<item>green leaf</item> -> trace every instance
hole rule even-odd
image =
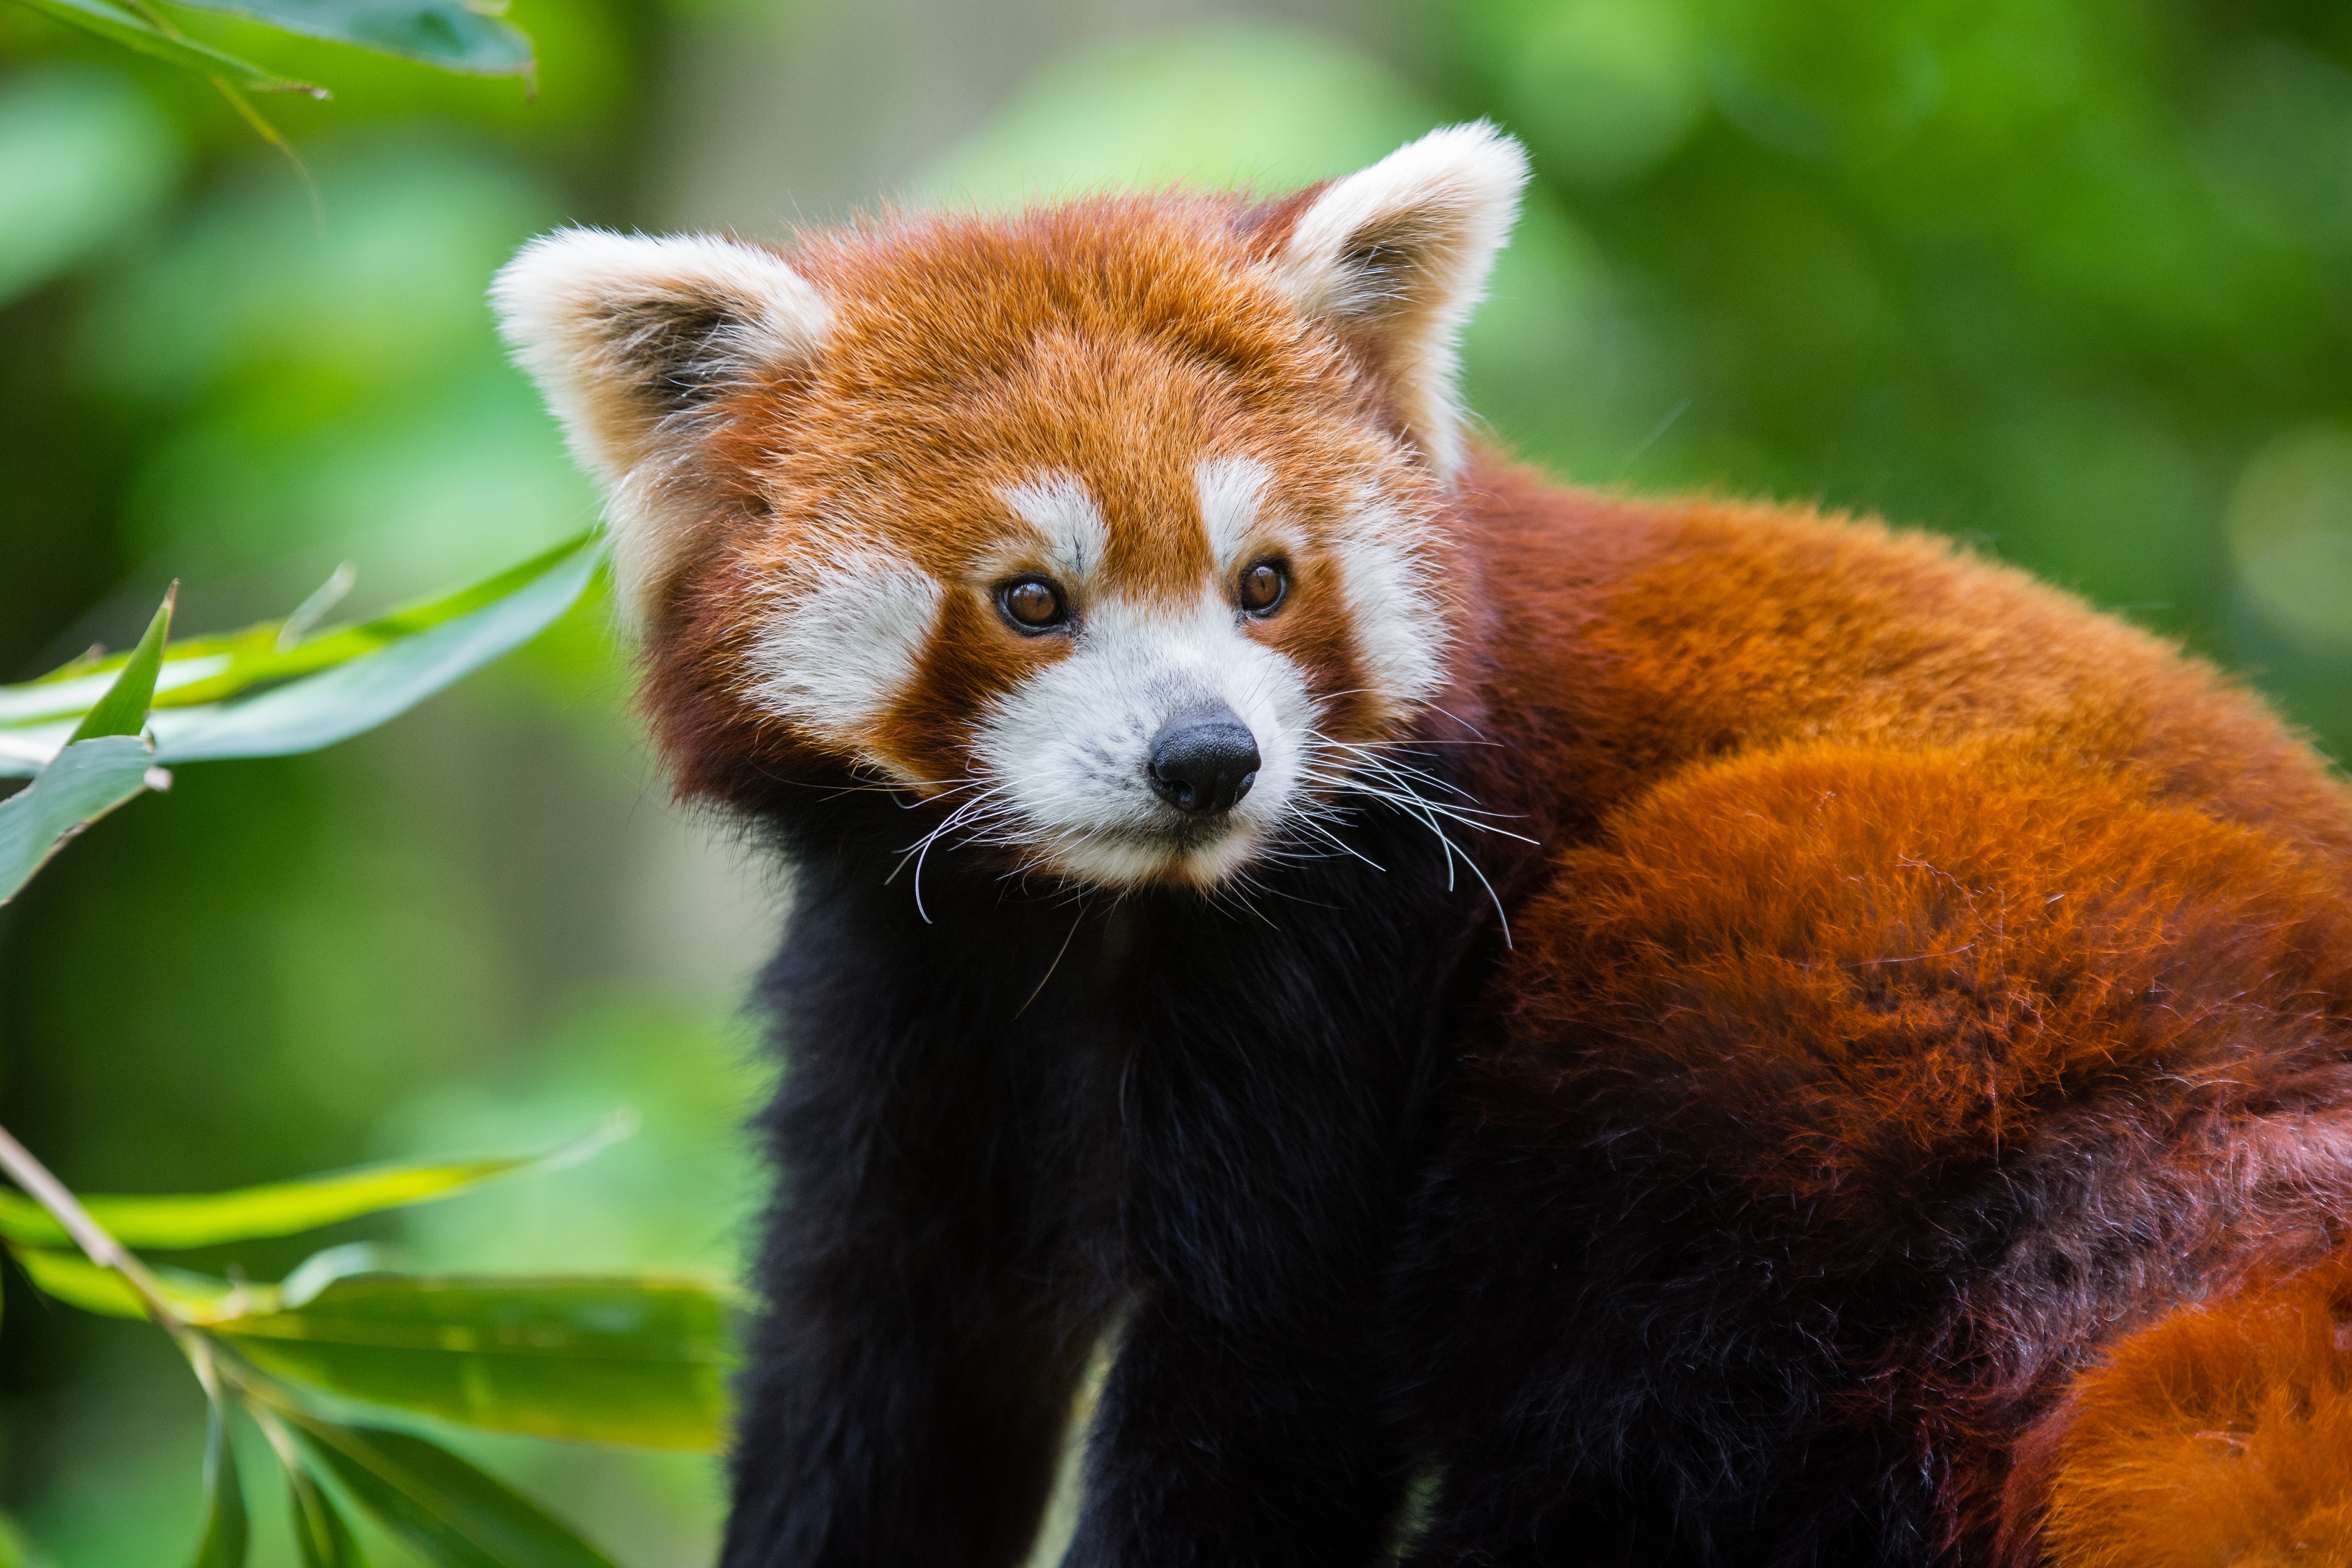
[[[108,689],[83,717],[70,737],[70,742],[117,735],[135,736],[142,733],[162,664],[178,586],[176,581],[169,589],[140,640]]]
[[[192,639],[167,651],[150,723],[161,759],[177,761],[288,754],[317,749],[378,725],[535,636],[578,600],[603,554],[593,535],[583,534],[480,583],[299,642],[283,652],[277,647],[284,622],[266,623],[229,636]],[[0,776],[28,776],[66,736],[65,720],[97,700],[100,679],[117,661],[69,666],[42,679],[0,689]]]
[[[518,75],[529,72],[533,63],[532,43],[528,36],[500,18],[504,5],[469,5],[461,0],[173,0],[173,4],[247,16],[289,32],[352,45],[425,63],[450,71],[493,76]]]
[[[310,1450],[348,1491],[404,1544],[440,1568],[614,1568],[608,1560],[552,1516],[472,1465],[424,1438],[381,1428],[339,1425],[295,1412],[287,1415]]]
[[[323,89],[269,72],[259,66],[200,43],[167,33],[131,13],[100,0],[20,0],[27,5],[55,20],[202,75],[223,77],[234,87],[249,90],[296,92],[320,99],[328,96]]]
[[[347,591],[348,563],[284,620],[257,623],[240,631],[185,639],[169,646],[157,686],[157,708],[212,703],[254,687],[329,668],[487,605],[539,580],[594,543],[593,532],[583,532],[476,583],[403,605],[362,623],[349,624],[312,637],[310,621]],[[81,713],[132,656],[127,653],[100,658],[81,657],[35,680],[0,688],[0,725],[18,725]]]
[[[191,1248],[231,1241],[292,1235],[382,1210],[451,1196],[493,1179],[527,1171],[556,1169],[586,1158],[635,1129],[632,1120],[618,1116],[603,1126],[552,1150],[530,1155],[431,1163],[392,1163],[208,1194],[139,1195],[83,1194],[81,1200],[95,1220],[119,1240],[131,1247]],[[58,1247],[69,1240],[60,1226],[35,1203],[18,1194],[0,1192],[0,1236],[39,1246]]]
[[[144,1302],[121,1274],[76,1253],[11,1244],[7,1249],[37,1289],[53,1298],[92,1313],[131,1319],[147,1317]],[[188,1321],[201,1324],[276,1309],[280,1299],[274,1287],[240,1285],[224,1279],[177,1269],[151,1268],[174,1310]]]
[[[363,1568],[363,1559],[347,1523],[325,1489],[299,1464],[289,1463],[284,1468],[292,1518],[292,1531],[301,1568]]]
[[[243,1568],[247,1552],[248,1522],[236,1466],[226,1405],[217,1392],[211,1392],[204,1468],[205,1524],[193,1568]]]
[[[145,789],[154,759],[147,742],[135,735],[110,735],[68,744],[29,785],[0,803],[0,905],[8,902],[69,838]]]
[[[378,1274],[339,1279],[299,1307],[219,1321],[212,1326],[263,1372],[338,1395],[483,1428],[553,1438],[709,1452],[723,1442],[726,1376],[730,1366],[726,1296],[706,1284],[656,1279],[451,1279]]]

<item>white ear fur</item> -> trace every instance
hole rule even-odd
[[[490,291],[502,332],[565,427],[573,453],[604,485],[621,601],[642,623],[687,553],[709,510],[696,459],[710,402],[729,388],[793,372],[814,361],[831,320],[825,301],[780,258],[764,249],[711,237],[655,237],[572,228],[530,241],[499,275]]]
[[[1381,344],[1406,429],[1440,477],[1450,480],[1461,465],[1461,411],[1455,392],[1458,331],[1482,294],[1496,255],[1507,241],[1528,169],[1520,145],[1483,121],[1433,131],[1371,166],[1334,183],[1299,216],[1276,265],[1279,283],[1304,312],[1370,332]]]

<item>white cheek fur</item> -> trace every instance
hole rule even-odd
[[[823,579],[783,594],[748,657],[752,701],[761,709],[837,742],[854,745],[858,733],[876,721],[912,679],[933,627],[942,591],[937,580],[898,559],[847,551],[833,558]]]
[[[1212,590],[1191,610],[1139,606],[1112,597],[1093,606],[1071,653],[991,705],[979,728],[973,752],[998,807],[1018,823],[1012,835],[1033,846],[1046,868],[1097,884],[1122,885],[1171,878],[1211,885],[1242,868],[1267,840],[1298,796],[1316,709],[1302,675],[1290,660],[1248,637],[1221,593]],[[1181,838],[1171,809],[1157,799],[1145,771],[1153,740],[1168,718],[1220,702],[1251,728],[1262,760],[1256,782],[1220,831],[1192,842]]]
[[[1368,489],[1359,500],[1332,542],[1357,651],[1369,689],[1383,700],[1392,713],[1407,712],[1433,697],[1443,684],[1446,639],[1440,618],[1429,605],[1426,584],[1418,581],[1425,573],[1421,528],[1387,500]]]

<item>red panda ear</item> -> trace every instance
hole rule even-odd
[[[1433,131],[1373,165],[1322,188],[1298,214],[1273,264],[1281,285],[1301,310],[1370,343],[1394,393],[1406,431],[1441,477],[1451,479],[1461,460],[1461,411],[1456,396],[1456,342],[1461,326],[1482,294],[1495,257],[1507,240],[1528,169],[1520,145],[1484,121]]]
[[[499,274],[490,292],[506,338],[564,426],[576,457],[604,483],[622,601],[640,622],[648,616],[712,509],[707,479],[698,459],[717,402],[728,390],[806,372],[822,347],[831,316],[824,299],[777,255],[761,247],[709,237],[651,237],[572,228],[531,241]]]

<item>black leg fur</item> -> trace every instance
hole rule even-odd
[[[1449,889],[1441,848],[1420,824],[1370,807],[1354,827],[1355,847],[1386,870],[1344,857],[1276,869],[1239,909],[1172,893],[1057,902],[933,855],[919,918],[910,889],[885,884],[891,825],[805,837],[793,934],[764,982],[789,1062],[766,1122],[782,1174],[759,1280],[769,1304],[746,1383],[725,1568],[1016,1563],[1034,1534],[1075,1376],[1099,1326],[1124,1311],[1119,1353],[1098,1416],[1074,1564],[1366,1563],[1377,1560],[1402,1499],[1402,1447],[1385,1411],[1378,1315],[1446,1019],[1486,970],[1475,879]]]

